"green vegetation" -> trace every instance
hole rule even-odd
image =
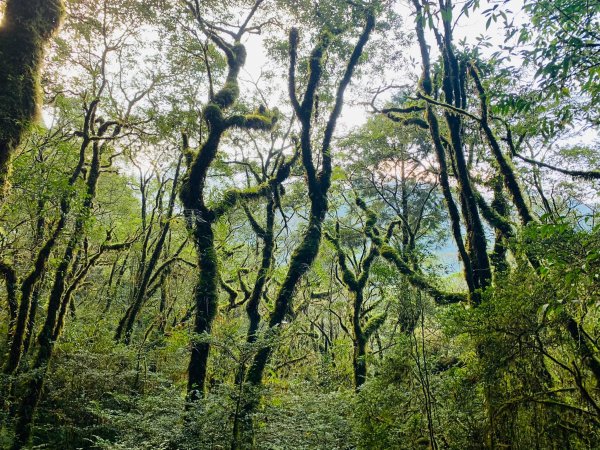
[[[5,1],[0,10],[0,448],[13,449],[383,449],[600,449],[600,252],[598,104],[600,9],[596,1],[555,0],[438,2],[381,0],[256,0],[159,2],[135,0]]]

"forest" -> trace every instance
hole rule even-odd
[[[569,450],[600,449],[600,0],[0,0],[0,449],[18,449],[443,450]]]

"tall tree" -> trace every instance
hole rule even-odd
[[[202,111],[202,117],[208,127],[208,135],[197,152],[192,157],[180,191],[180,197],[185,209],[184,213],[196,247],[199,271],[196,288],[194,293],[195,313],[194,331],[196,335],[193,342],[189,367],[188,396],[191,401],[198,400],[204,395],[210,346],[204,339],[203,334],[209,333],[218,308],[218,285],[219,273],[213,228],[217,220],[240,201],[259,197],[272,192],[272,186],[280,183],[287,177],[290,168],[288,164],[282,165],[273,177],[257,186],[244,190],[233,189],[225,192],[222,200],[212,207],[207,205],[206,188],[208,172],[217,155],[222,137],[229,129],[236,128],[246,130],[270,130],[276,121],[274,114],[262,109],[250,114],[233,114],[226,116],[227,111],[232,109],[239,97],[239,73],[246,60],[246,49],[240,40],[248,30],[250,22],[262,3],[262,0],[256,0],[240,27],[234,32],[227,33],[233,42],[229,42],[219,35],[220,27],[209,22],[204,18],[198,4],[188,3],[189,10],[202,31],[225,56],[227,63],[227,72],[225,81],[220,89],[215,92],[210,88],[209,102]]]
[[[8,0],[5,6],[0,31],[0,58],[2,62],[0,70],[0,203],[4,199],[9,182],[11,158],[15,150],[20,144],[26,131],[30,128],[39,112],[40,80],[45,48],[53,34],[58,28],[64,12],[62,0],[45,1],[41,0]]]
[[[289,36],[289,52],[290,60],[288,86],[290,99],[301,126],[300,141],[300,154],[307,180],[310,209],[308,224],[300,243],[292,253],[286,275],[276,295],[274,306],[269,318],[268,327],[269,334],[276,334],[290,310],[294,294],[301,278],[307,273],[318,254],[322,236],[322,227],[328,208],[328,192],[331,185],[332,167],[332,140],[336,125],[342,109],[345,91],[350,83],[352,76],[375,25],[374,11],[369,7],[361,8],[365,18],[365,24],[348,60],[342,77],[337,87],[333,108],[328,118],[320,147],[320,155],[322,159],[320,171],[315,167],[312,135],[312,122],[318,96],[318,88],[324,73],[324,59],[337,31],[327,28],[320,31],[317,42],[310,55],[308,79],[302,100],[298,99],[296,80],[296,69],[298,54],[299,33],[297,29],[291,29]],[[261,385],[265,368],[273,350],[273,345],[268,343],[257,352],[247,373],[246,381],[251,388]],[[250,398],[243,407],[244,432],[240,435],[246,444],[252,444],[247,434],[251,429],[250,414],[257,404],[257,398]]]

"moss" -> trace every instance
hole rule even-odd
[[[425,72],[425,68],[424,71],[419,80],[418,86],[421,89],[426,93],[431,93],[433,90],[433,88],[430,76],[429,77],[428,71],[426,74]]]
[[[482,114],[481,127],[485,134],[489,145],[500,169],[506,187],[511,196],[516,207],[522,222],[524,226],[535,220],[526,202],[516,176],[514,168],[510,160],[505,157],[502,151],[498,140],[491,128],[488,122],[488,116],[487,93],[482,83],[477,69],[474,64],[469,64],[469,71],[475,84],[476,89],[479,95],[481,114]]]
[[[213,102],[218,106],[222,108],[226,108],[232,105],[239,96],[239,87],[237,82],[228,80],[224,85],[223,88],[216,93]]]
[[[366,203],[362,199],[358,198],[356,200],[356,204],[367,214],[367,218],[365,226],[365,232],[369,233],[373,232],[378,219],[374,211],[367,207]]]
[[[264,130],[264,131],[271,130],[274,124],[275,117],[261,114],[256,114],[252,114],[240,115],[236,115],[229,118],[226,123],[227,127],[236,127],[241,129]]]
[[[376,224],[378,219],[376,213],[368,207],[364,201],[360,198],[356,198],[355,202],[360,209],[367,214],[367,219],[365,225],[365,233],[373,242],[377,246],[381,246],[383,243],[382,239],[376,227]]]
[[[194,326],[194,332],[196,336],[200,336],[211,331],[211,327],[218,310],[218,260],[216,250],[214,246],[214,236],[211,222],[196,222],[195,229],[195,241],[198,258],[198,266],[201,267],[194,294],[194,299],[196,306],[196,314]],[[188,369],[189,374],[188,381],[188,394],[189,400],[194,401],[203,398],[208,364],[209,348],[209,342],[195,340],[192,344],[191,358]]]
[[[408,118],[403,121],[403,124],[408,125],[414,125],[418,127],[419,128],[427,130],[429,129],[429,124],[428,126],[427,122],[422,119],[416,118]]]
[[[332,245],[335,249],[337,254],[339,264],[342,271],[342,280],[348,289],[352,291],[356,291],[360,289],[355,275],[349,268],[346,261],[347,258],[345,253],[343,251],[339,242],[339,222],[336,227],[336,237],[334,237],[330,234],[326,232],[325,237]]]
[[[223,121],[223,117],[221,109],[219,105],[215,103],[210,103],[206,105],[203,111],[203,115],[206,121],[213,125],[217,124]]]
[[[192,201],[191,194],[191,188],[188,173],[182,179],[181,188],[180,186],[179,196],[182,203],[184,207],[188,208]]]
[[[429,295],[439,304],[446,304],[464,302],[467,298],[465,294],[443,292],[433,285],[424,277],[420,274],[412,270],[404,261],[398,251],[386,244],[380,248],[381,256],[396,266],[399,272],[405,276],[408,282],[416,288],[421,290]]]
[[[505,215],[507,212],[507,206],[504,200],[500,206],[498,197],[495,196],[491,208],[479,192],[475,192],[475,198],[483,216],[490,225],[501,232],[508,237],[512,236],[514,234],[510,223],[505,216],[499,213],[499,208],[501,205]]]
[[[219,218],[225,214],[241,200],[254,198],[263,195],[267,192],[268,184],[263,183],[263,184],[245,189],[238,189],[234,188],[227,190],[224,194],[222,200],[212,207],[212,212],[215,218]]]
[[[338,248],[338,259],[342,268],[342,278],[347,287],[351,290],[355,291],[359,289],[359,287],[354,274],[347,266],[346,261],[346,255]]]
[[[363,330],[363,333],[367,341],[369,337],[383,325],[387,317],[387,312],[383,312],[383,313],[376,315],[369,320],[366,324]]]
[[[9,264],[3,261],[0,261],[0,275],[4,278],[6,286],[7,298],[9,309],[9,334],[12,334],[12,329],[16,320],[17,316],[18,303],[17,296],[17,275],[13,267]]]
[[[232,189],[227,191],[226,191],[221,202],[222,207],[227,209],[235,205],[237,202],[242,191],[238,189]]]
[[[37,116],[40,93],[40,73],[43,60],[44,47],[58,26],[64,13],[63,4],[61,0],[9,0],[6,5],[4,18],[0,31],[0,90],[0,201],[4,196],[10,175],[10,161],[13,153]]]
[[[245,64],[247,55],[246,49],[245,49],[244,45],[239,42],[236,42],[233,46],[233,52],[235,59],[236,64],[240,67],[241,67]]]

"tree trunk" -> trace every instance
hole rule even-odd
[[[21,142],[24,135],[37,115],[40,86],[40,73],[43,62],[44,48],[57,28],[64,13],[62,0],[7,0],[0,30],[0,98],[0,204],[4,199],[9,183],[11,159],[14,152]]]
[[[199,275],[194,294],[194,302],[196,306],[194,329],[196,335],[201,335],[205,333],[210,333],[212,323],[217,313],[218,301],[218,268],[217,255],[214,243],[214,236],[211,222],[197,220],[195,227],[195,240],[198,258],[198,265],[201,269]],[[210,346],[208,342],[199,342],[196,336],[192,339],[191,356],[188,371],[188,397],[190,401],[196,401],[204,396]]]

